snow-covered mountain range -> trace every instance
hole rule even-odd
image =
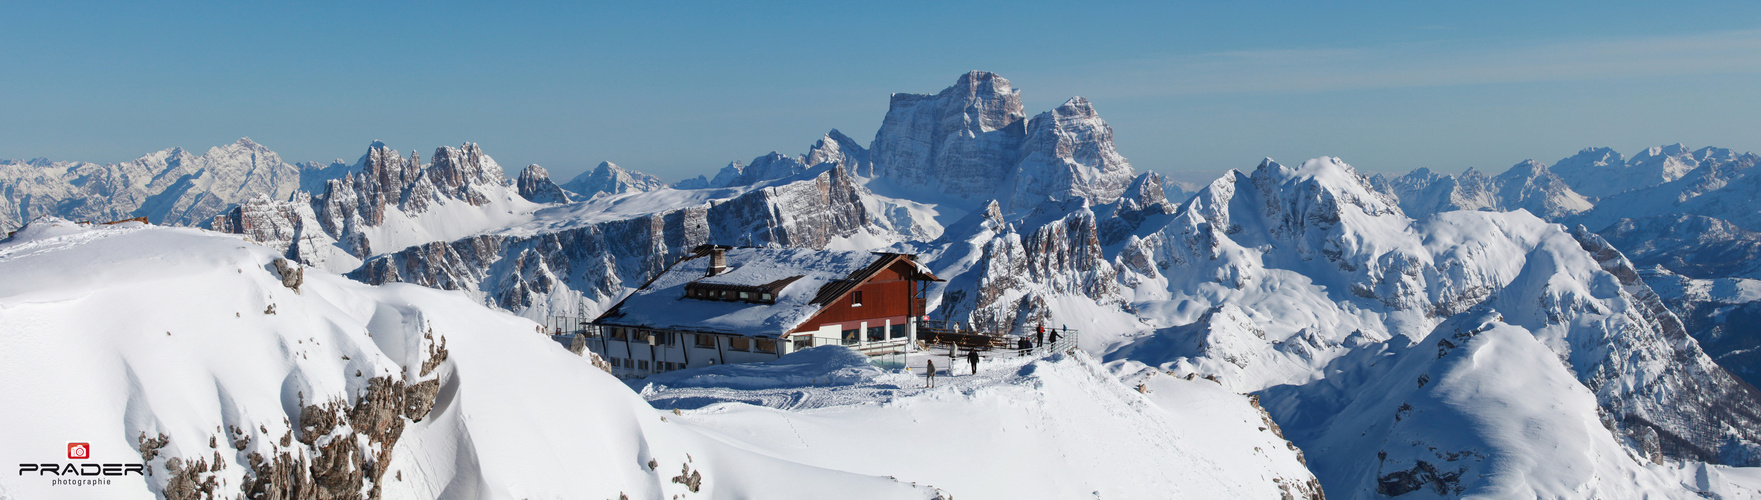
[[[1015,387],[1105,386],[1082,401],[1112,408],[1152,408],[1108,391],[1140,385],[1163,410],[1206,400],[1221,414],[1238,414],[1247,393],[1306,459],[1314,480],[1335,498],[1392,496],[1667,497],[1755,495],[1761,479],[1761,392],[1738,376],[1754,377],[1761,335],[1746,326],[1758,299],[1752,256],[1761,222],[1754,154],[1676,145],[1649,149],[1630,159],[1595,147],[1549,166],[1529,159],[1502,173],[1364,175],[1338,158],[1318,158],[1290,167],[1268,159],[1187,193],[1152,172],[1139,172],[1120,154],[1094,104],[1079,96],[1030,118],[1017,89],[996,74],[972,71],[938,94],[893,94],[885,120],[867,147],[833,129],[798,156],[772,152],[675,185],[607,162],[559,186],[536,164],[511,177],[475,144],[439,148],[425,161],[375,142],[355,164],[287,166],[263,149],[262,172],[243,168],[237,152],[262,148],[247,140],[198,158],[104,166],[35,161],[0,164],[1,208],[19,224],[42,214],[95,220],[144,215],[157,224],[199,225],[242,236],[256,272],[276,257],[366,283],[356,295],[428,287],[531,320],[554,314],[595,315],[695,246],[706,243],[911,252],[945,281],[930,290],[931,317],[1002,330],[1045,324],[1078,328],[1085,354],[1024,367],[953,405],[896,393],[900,406],[955,413]],[[751,450],[801,408],[765,408],[678,415],[688,426]],[[1238,473],[1278,478],[1285,485],[1307,482],[1278,451],[1262,461],[1211,462],[1221,480],[1185,492],[1247,491]],[[12,248],[74,253],[111,237],[51,221],[32,225]],[[109,202],[82,172],[177,172],[200,165],[182,184],[134,182],[132,194]],[[791,438],[833,440],[841,425],[925,415],[885,407],[836,410]],[[886,463],[843,463],[824,452],[769,450],[764,455],[871,475],[892,475]],[[1083,391],[1030,392],[1005,398],[1067,405]],[[1182,419],[1152,412],[1124,417],[1133,426],[1178,427]],[[0,249],[0,265],[31,266],[38,251]],[[884,376],[832,391],[873,397]],[[176,234],[193,246],[201,232],[128,227],[142,235]],[[1193,439],[1175,431],[1156,447],[1177,454]],[[1223,446],[1266,447],[1232,430]],[[1072,453],[1062,437],[1036,444],[1051,453]],[[349,386],[324,393],[358,398],[368,390]],[[245,485],[248,474],[222,479]]]

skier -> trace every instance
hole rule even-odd
[[[933,389],[936,375],[936,369],[932,359],[927,361],[927,383],[926,387]]]
[[[979,355],[975,347],[968,350],[967,357],[972,369],[972,373],[976,375],[979,363]]]

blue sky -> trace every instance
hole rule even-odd
[[[1075,2],[731,3],[629,2],[619,4],[394,2],[256,2],[139,4],[4,2],[0,10],[0,157],[116,162],[175,145],[199,151],[248,135],[294,161],[355,160],[375,138],[405,151],[475,141],[510,170],[537,162],[564,179],[605,159],[675,181],[774,150],[797,155],[832,127],[867,143],[881,122],[890,92],[937,92],[971,69],[998,71],[1020,88],[1031,116],[1075,95],[1087,96],[1115,129],[1118,148],[1140,169],[1199,175],[1252,166],[1264,155],[1288,162],[1329,154],[1371,171],[1484,169],[1498,172],[1527,157],[1552,162],[1587,146],[1608,146],[1630,155],[1642,147],[1678,142],[1761,152],[1761,3],[1453,2],[1133,3],[1092,6]]]

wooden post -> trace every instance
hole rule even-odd
[[[684,360],[685,366],[689,368],[689,349],[692,347],[682,341],[683,332],[678,332],[675,334],[680,336],[680,344]],[[695,341],[697,334],[693,334],[693,341]]]

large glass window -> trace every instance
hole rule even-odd
[[[861,331],[857,329],[842,330],[842,340],[845,345],[852,345],[858,343],[860,340],[860,336]]]
[[[869,342],[886,340],[885,326],[872,326],[867,329],[867,335]]]
[[[746,351],[750,350],[751,339],[747,337],[730,337],[730,349],[738,351]]]
[[[612,327],[610,337],[615,340],[626,341],[628,340],[628,335],[625,328],[617,327]]]
[[[704,334],[695,334],[695,343],[697,347],[704,348],[710,348],[712,349],[716,347],[716,336]]]
[[[760,352],[771,353],[776,353],[777,351],[776,341],[772,339],[756,339],[756,350]]]
[[[890,325],[890,332],[889,337],[893,339],[907,338],[906,325],[900,324]]]

